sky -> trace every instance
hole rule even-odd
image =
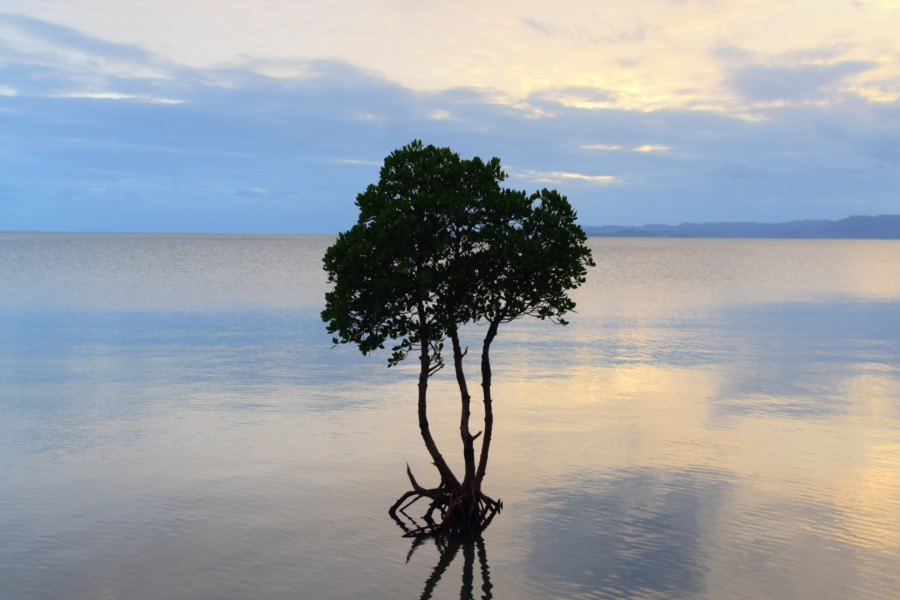
[[[451,148],[463,156],[500,157],[511,187],[531,192],[547,186],[568,196],[584,225],[741,221],[774,222],[900,213],[900,0],[517,0],[304,0],[3,0],[0,11],[0,231],[105,231],[279,233],[336,233],[356,223],[355,196],[377,180],[383,157],[413,140]]]

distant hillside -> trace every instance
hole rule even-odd
[[[669,225],[649,224],[641,226],[588,226],[584,227],[587,234],[593,236],[620,237],[699,237],[722,238],[795,238],[818,239],[900,239],[900,215],[881,215],[879,216],[852,216],[838,221],[822,220],[806,220],[783,223],[757,223],[749,222],[727,223],[683,223],[679,225]]]

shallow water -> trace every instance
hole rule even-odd
[[[385,369],[385,357],[361,357],[350,347],[332,348],[318,315],[326,285],[319,263],[330,237],[0,234],[0,579],[3,598],[548,598],[895,598],[900,580],[900,243],[889,241],[591,239],[598,265],[576,297],[578,309],[567,328],[529,320],[507,326],[495,344],[496,427],[486,491],[506,504],[479,547],[441,548],[430,541],[412,550],[385,510],[406,488],[406,462],[423,482],[434,478],[415,425],[415,366]],[[456,397],[449,381],[434,382],[431,422],[445,455],[456,457]]]

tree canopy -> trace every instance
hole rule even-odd
[[[378,183],[371,185],[355,199],[359,210],[358,222],[329,248],[323,261],[333,287],[326,295],[326,307],[322,314],[335,344],[354,342],[365,355],[392,342],[391,366],[406,358],[410,350],[425,342],[434,365],[443,364],[442,343],[449,333],[465,323],[510,321],[528,315],[565,322],[563,316],[575,306],[566,293],[585,281],[587,269],[593,263],[583,230],[575,222],[576,214],[564,196],[547,188],[532,194],[500,187],[506,176],[497,157],[485,162],[479,158],[463,159],[448,148],[438,148],[416,140],[386,157]]]

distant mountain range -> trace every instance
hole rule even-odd
[[[591,236],[622,237],[696,237],[719,238],[798,238],[821,239],[900,239],[900,215],[881,215],[879,216],[853,216],[836,221],[824,220],[804,220],[781,223],[761,223],[747,222],[725,223],[683,223],[679,225],[648,224],[641,226],[585,226],[584,231]]]

